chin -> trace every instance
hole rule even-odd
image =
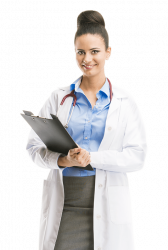
[[[82,71],[84,75],[90,76],[98,74],[95,72],[88,72]]]

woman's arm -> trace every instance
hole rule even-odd
[[[60,155],[58,158],[57,163],[58,166],[62,168],[69,167],[71,167],[69,165],[69,161],[67,160],[67,156]]]

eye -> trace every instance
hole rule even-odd
[[[95,52],[97,53],[96,54],[100,51],[96,50],[92,50]],[[95,53],[94,53],[94,54],[95,54]]]
[[[91,51],[94,52],[93,54],[96,54],[100,51],[96,50]],[[78,51],[78,53],[80,56],[83,52],[84,51]],[[95,53],[95,52],[96,52],[97,53]]]
[[[80,53],[83,53],[83,51],[78,51],[78,54],[81,55]]]

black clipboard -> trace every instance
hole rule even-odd
[[[22,116],[32,128],[35,132],[40,138],[42,140],[49,150],[67,155],[69,150],[74,148],[78,148],[78,146],[60,121],[58,117],[56,115],[50,114],[53,119],[43,118],[45,117],[34,116],[33,112],[22,110],[26,114],[21,114]],[[90,164],[89,163],[86,167],[74,166],[72,167],[79,168],[85,170],[93,171],[94,170]]]

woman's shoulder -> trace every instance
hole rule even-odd
[[[113,95],[117,98],[123,98],[130,99],[134,99],[132,95],[129,91],[130,90],[127,90],[123,88],[116,85],[112,85],[112,89]]]
[[[68,92],[69,94],[70,90],[70,86],[65,86],[67,87],[59,87],[52,91],[51,94],[52,96],[56,96],[62,93],[64,93]]]
[[[123,105],[136,106],[136,102],[133,96],[129,91],[130,90],[127,90],[123,88],[119,87],[115,85],[112,86],[113,95],[118,99],[122,99],[122,101]]]

